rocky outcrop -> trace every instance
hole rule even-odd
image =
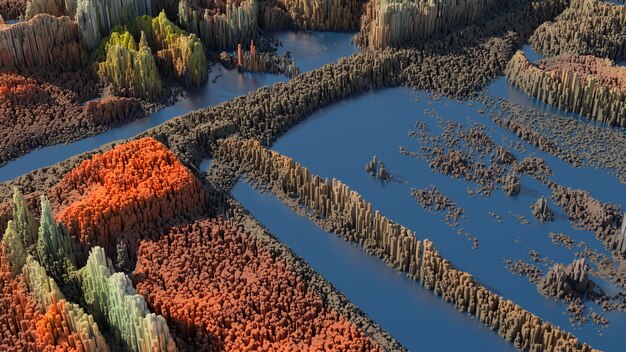
[[[558,351],[562,350],[583,351],[592,351],[591,347],[578,341],[573,335],[558,328],[480,285],[470,274],[457,270],[437,252],[430,240],[417,240],[414,232],[388,219],[373,208],[372,204],[362,199],[359,194],[337,180],[321,179],[292,159],[263,147],[256,141],[231,138],[221,141],[217,157],[225,163],[246,174],[256,186],[268,188],[274,192],[284,201],[300,209],[304,208],[313,221],[322,222],[324,227],[345,239],[360,244],[365,251],[382,259],[389,265],[404,273],[455,306],[459,310],[475,317],[482,323],[499,333],[505,340],[513,342],[516,348],[527,350]]]
[[[245,97],[175,118],[143,135],[161,138],[167,134],[168,145],[185,161],[199,162],[210,154],[207,142],[214,140],[214,136],[239,129],[236,125],[241,124],[246,136],[271,141],[314,111],[348,96],[362,93],[368,90],[405,84],[415,89],[426,90],[459,98],[474,94],[502,72],[518,42],[517,36],[502,34],[512,27],[518,28],[521,39],[528,35],[537,24],[550,18],[560,9],[559,0],[536,2],[532,7],[514,2],[504,11],[494,13],[494,17],[453,33],[446,37],[425,43],[417,49],[389,50],[382,52],[361,53],[295,78],[289,82],[275,85],[271,88],[263,88]],[[11,194],[11,187],[3,189],[4,199]],[[31,182],[19,184],[26,189],[32,187]],[[91,135],[95,132],[90,129],[80,134]],[[46,175],[46,181],[58,176]],[[65,132],[73,136],[73,130]]]
[[[84,41],[88,49],[92,50],[98,47],[102,39],[109,35],[115,25],[124,25],[129,23],[137,17],[144,15],[152,15],[152,5],[150,0],[76,0],[76,21],[83,35]]]
[[[25,13],[27,0],[0,0],[0,17],[6,20],[14,20]]]
[[[60,225],[55,221],[50,204],[46,197],[42,195],[41,202],[41,211],[40,226],[38,232],[38,239],[36,247],[36,251],[37,257],[48,274],[53,280],[59,284],[71,283],[76,279],[72,277],[77,267],[76,253],[80,253],[81,249],[76,245],[73,239],[69,237],[65,228],[62,224]],[[46,302],[45,307],[49,306],[53,302]]]
[[[521,187],[520,180],[516,172],[511,172],[502,178],[502,183],[501,188],[508,196],[512,196],[516,195],[520,193]]]
[[[376,156],[373,156],[372,160],[367,163],[365,167],[365,171],[374,177],[385,182],[389,182],[392,177],[389,173],[385,167],[384,163],[382,161],[378,161]]]
[[[171,232],[157,241],[142,243],[138,253],[138,261],[133,276],[138,292],[142,294],[157,313],[164,315],[172,328],[172,334],[181,350],[221,350],[225,351],[264,350],[292,351],[297,350],[382,351],[366,333],[329,306],[313,291],[313,282],[308,282],[308,278],[298,275],[286,260],[276,257],[267,246],[254,235],[244,232],[238,224],[210,218],[200,220],[190,225],[173,228]]]
[[[356,31],[359,27],[359,21],[365,1],[359,0],[266,0],[261,7],[260,21],[264,29],[271,30],[290,29],[321,31]]]
[[[9,260],[6,254],[4,246],[0,246],[0,324],[3,328],[0,331],[0,349],[4,350],[27,351],[36,351],[44,348],[43,344],[37,343],[36,322],[41,319],[42,315],[40,308],[36,300],[30,295],[26,284],[21,276],[16,276],[11,272]]]
[[[553,21],[549,21],[539,26],[530,38],[529,42],[534,49],[545,56],[554,56],[567,53],[582,55],[592,55],[617,61],[626,58],[626,33],[623,29],[626,25],[626,10],[623,5],[617,5],[601,0],[572,0],[570,6]]]
[[[554,214],[548,206],[548,202],[546,198],[542,196],[542,197],[538,199],[535,203],[531,205],[531,208],[533,216],[542,222],[554,221]]]
[[[435,33],[448,32],[456,27],[469,24],[481,18],[496,6],[502,4],[503,0],[482,0],[478,1],[472,0],[449,1],[439,0],[432,1],[410,0],[375,0],[368,4],[361,20],[361,31],[357,37],[356,42],[361,48],[380,49],[389,46],[397,47],[413,43],[421,39],[425,39]]]
[[[57,350],[78,350],[94,352],[98,351],[109,352],[109,347],[92,315],[88,314],[78,305],[67,301],[53,279],[48,276],[45,269],[29,254],[23,269],[23,276],[31,293],[38,301],[43,316],[36,324],[39,343],[49,346],[55,346]]]
[[[179,6],[178,21],[186,31],[197,34],[208,48],[230,50],[235,49],[238,43],[245,43],[256,38],[258,31],[258,4],[257,0],[226,1],[212,0],[205,1],[201,0],[181,0]]]
[[[583,295],[593,288],[593,282],[588,279],[587,274],[589,267],[586,263],[584,258],[576,260],[566,267],[561,264],[556,264],[550,268],[548,272],[539,282],[537,286],[539,292],[549,297],[563,298],[574,295],[577,296]]]
[[[454,227],[458,226],[460,218],[464,218],[464,209],[460,207],[447,196],[442,193],[434,186],[423,189],[411,188],[411,196],[417,200],[421,207],[431,213],[445,213],[445,221],[450,227]]]
[[[79,28],[76,23],[68,17],[56,17],[45,14],[40,14],[29,20],[12,25],[0,26],[0,67],[16,70],[33,69],[43,67],[50,67],[64,71],[72,71],[82,68],[84,49]]]
[[[48,14],[56,17],[67,16],[73,18],[76,10],[76,0],[28,0],[26,7],[25,18],[28,19],[32,18],[38,14]]]
[[[86,314],[80,306],[76,304],[67,302],[66,300],[61,300],[50,305],[44,315],[37,323],[37,331],[40,338],[47,346],[55,346],[56,350],[67,351],[75,350],[79,351],[94,352],[98,351],[107,352],[109,348],[98,328],[91,315]]]
[[[146,16],[136,19],[131,25],[134,37],[141,37],[142,33],[145,33],[148,44],[152,49],[156,56],[156,61],[161,73],[165,76],[171,76],[175,78],[188,86],[199,86],[205,83],[208,77],[208,64],[205,53],[205,49],[199,38],[194,34],[188,34],[167,19],[165,12],[161,12],[157,17],[153,18]]]
[[[101,78],[106,84],[110,84],[119,95],[140,98],[155,102],[161,95],[162,86],[157,67],[151,50],[147,43],[143,32],[138,46],[132,35],[128,32],[121,33],[113,32],[105,46],[106,57],[106,61],[99,64],[98,72]]]
[[[577,56],[567,55],[543,61],[537,64],[530,63],[521,51],[518,51],[507,66],[506,73],[508,80],[531,96],[552,105],[611,125],[626,126],[626,68],[618,67],[609,60],[600,59],[590,56]]]
[[[161,351],[173,352],[177,350],[174,341],[171,337],[165,319],[161,316],[150,312],[143,297],[137,294],[129,278],[124,273],[115,273],[109,260],[106,256],[103,249],[95,246],[91,251],[87,264],[82,271],[83,290],[86,303],[94,313],[95,318],[104,321],[112,329],[114,338],[129,349],[138,352]]]

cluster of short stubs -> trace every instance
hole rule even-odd
[[[506,76],[511,83],[529,95],[545,103],[570,112],[614,126],[626,127],[626,69],[615,64],[612,60],[618,61],[626,58],[626,35],[623,30],[626,25],[626,8],[622,5],[616,5],[600,0],[573,0],[565,11],[554,20],[543,24],[531,35],[530,42],[533,49],[547,57],[535,63],[530,63],[523,53],[517,52],[506,67]]]
[[[217,156],[221,161],[230,164],[256,181],[267,184],[276,193],[295,199],[316,217],[328,219],[337,234],[362,246],[364,250],[383,259],[391,266],[404,273],[455,306],[459,310],[477,318],[488,327],[497,331],[505,340],[513,342],[516,348],[532,351],[592,351],[591,347],[581,343],[571,334],[547,322],[482,286],[470,274],[455,269],[451,263],[440,255],[429,240],[418,240],[412,231],[390,220],[372,208],[372,204],[362,199],[360,195],[338,180],[325,180],[315,175],[290,158],[265,148],[257,140],[244,140],[235,137],[220,141]]]

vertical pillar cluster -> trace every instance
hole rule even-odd
[[[389,46],[401,46],[418,40],[427,38],[435,33],[446,32],[457,26],[470,24],[481,18],[497,5],[502,4],[503,0],[460,0],[456,1],[438,0],[374,0],[367,8],[362,19],[362,27],[357,41],[360,46],[375,49],[379,49]]]
[[[76,0],[28,0],[26,7],[25,18],[28,19],[32,18],[38,14],[48,14],[57,17],[64,16],[68,16],[73,18],[76,10]]]
[[[230,50],[235,49],[238,43],[247,42],[256,38],[258,31],[258,14],[259,8],[257,0],[228,0],[224,1],[218,0],[203,1],[199,0],[181,0],[179,6],[179,22],[186,31],[197,34],[208,48]]]
[[[255,72],[265,72],[274,74],[283,73],[292,78],[296,76],[300,73],[298,68],[294,60],[285,55],[277,55],[273,53],[260,53],[257,51],[253,41],[250,42],[250,50],[244,50],[242,45],[238,44],[237,48],[236,65],[239,69]],[[232,64],[235,59],[231,59],[230,55],[227,55],[228,65]]]
[[[0,68],[31,69],[42,67],[51,67],[63,71],[79,69],[82,65],[84,50],[80,30],[76,23],[68,17],[56,17],[45,14],[40,14],[29,20],[12,25],[0,26]]]
[[[155,351],[176,351],[176,346],[169,333],[169,329],[165,320],[162,316],[157,316],[149,312],[144,298],[136,293],[131,281],[124,273],[114,273],[111,261],[107,258],[103,248],[94,246],[91,251],[87,264],[82,270],[83,290],[87,304],[91,306],[98,319],[103,319],[113,331],[115,338],[127,345],[131,350],[144,352]]]
[[[208,205],[207,197],[200,183],[166,147],[152,138],[143,138],[117,147],[103,154],[98,154],[80,164],[77,168],[68,173],[49,193],[56,209],[62,209],[57,214],[57,219],[65,224],[71,237],[77,240],[81,245],[83,252],[78,262],[82,264],[87,256],[89,248],[96,246],[104,247],[110,258],[115,258],[119,242],[124,242],[131,258],[136,251],[140,239],[154,238],[165,232],[167,226],[178,221],[185,221],[207,211]],[[82,194],[77,198],[66,198],[66,194]]]
[[[534,49],[545,56],[555,56],[563,54],[592,55],[599,57],[620,61],[626,58],[626,33],[623,29],[626,25],[626,7],[601,0],[572,0],[566,9],[552,21],[546,21],[537,28],[529,39],[529,42]]]
[[[616,66],[612,61],[588,56],[565,55],[546,60],[538,65],[530,63],[522,52],[518,51],[508,64],[505,73],[507,78],[511,83],[531,96],[556,107],[577,113],[582,116],[616,126],[626,126],[626,69]]]
[[[356,31],[359,27],[359,21],[365,1],[361,0],[277,0],[274,6],[265,6],[261,15],[263,18],[264,28],[276,30],[291,27],[302,30],[327,31]]]
[[[101,40],[108,35],[112,31],[114,26],[127,24],[138,16],[147,15],[152,15],[152,5],[150,0],[77,0],[76,11],[76,20],[81,30],[86,45],[89,50],[93,50],[99,45]]]

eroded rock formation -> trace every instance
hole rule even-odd
[[[552,21],[545,22],[537,28],[529,40],[532,48],[546,56],[554,56],[567,53],[582,55],[592,55],[605,58],[609,58],[618,61],[626,58],[626,33],[623,29],[626,25],[626,10],[623,5],[615,5],[602,0],[572,0],[569,7]]]
[[[32,18],[38,14],[48,14],[57,17],[68,16],[73,18],[76,10],[76,0],[28,0],[26,7],[25,18],[28,19]]]
[[[44,315],[37,323],[37,332],[39,337],[46,345],[54,347],[56,351],[97,351],[108,352],[109,348],[98,328],[91,315],[87,315],[77,304],[67,302],[66,300],[62,300],[50,305]]]
[[[143,117],[145,113],[140,101],[136,99],[112,96],[87,102],[83,110],[83,113],[86,120],[96,125],[108,126],[112,126],[116,125]]]
[[[385,167],[384,163],[382,161],[378,161],[376,156],[373,156],[372,160],[367,163],[365,167],[365,171],[376,178],[385,182],[389,182],[392,177],[389,173]]]
[[[109,35],[116,25],[125,25],[139,16],[146,15],[152,15],[152,5],[150,0],[77,0],[76,20],[83,35],[84,41],[88,49],[92,50],[99,46],[102,39]]]
[[[602,240],[607,248],[615,249],[619,240],[622,223],[626,221],[622,217],[622,207],[615,204],[607,203],[603,203],[592,197],[589,192],[582,190],[551,184],[552,192],[552,198],[556,204],[560,205],[565,211],[571,221],[575,224],[594,233],[598,239]]]
[[[626,256],[626,213],[622,218],[622,224],[619,235],[617,237],[615,242],[616,244],[616,250],[620,255],[625,256]]]
[[[65,71],[71,71],[79,69],[83,63],[84,49],[79,28],[76,23],[68,17],[56,17],[41,13],[28,21],[10,25],[0,25],[0,68],[11,68],[15,70],[33,69],[43,67],[50,67]]]
[[[0,17],[4,18],[4,20],[13,20],[18,18],[19,16],[24,14],[26,9],[26,4],[27,0],[0,0]]]
[[[432,213],[439,213],[437,212],[445,213],[445,219],[447,224],[452,227],[458,226],[460,219],[464,217],[464,210],[461,208],[448,197],[442,193],[436,188],[433,186],[423,189],[411,188],[411,196],[417,200],[421,207]]]
[[[39,147],[71,141],[108,129],[110,125],[99,123],[104,121],[98,121],[92,120],[84,114],[84,108],[81,103],[97,96],[97,77],[86,71],[60,73],[55,70],[40,69],[34,73],[28,74],[18,74],[0,73],[0,166],[9,161]]]
[[[157,17],[153,18],[146,16],[137,19],[131,23],[135,37],[140,37],[142,32],[145,33],[148,44],[153,50],[156,56],[156,61],[161,73],[167,76],[172,76],[189,86],[199,86],[205,83],[208,77],[208,65],[203,44],[195,34],[188,34],[172,23],[166,16],[165,12],[161,12]]]
[[[375,0],[368,3],[361,21],[361,30],[356,39],[357,44],[361,47],[373,49],[380,49],[389,46],[397,47],[413,43],[421,39],[425,39],[437,32],[449,32],[455,27],[469,24],[481,18],[496,6],[502,4],[503,0],[469,0],[451,1],[437,0],[433,1],[413,0]]]
[[[220,62],[226,67],[236,67],[241,70],[255,72],[262,72],[274,74],[284,74],[292,78],[296,76],[300,73],[294,59],[285,54],[279,55],[272,53],[263,52],[259,53],[256,48],[253,40],[250,44],[250,50],[244,50],[241,44],[238,44],[237,49],[236,56],[223,52],[220,55]]]
[[[578,56],[568,55],[540,61],[537,65],[530,63],[521,51],[518,51],[507,66],[506,73],[508,80],[531,96],[552,105],[611,125],[626,126],[626,68],[618,67],[611,61],[590,56]]]
[[[124,273],[115,273],[110,260],[106,256],[103,249],[95,246],[91,251],[86,265],[82,272],[83,289],[86,302],[93,311],[96,318],[106,322],[113,330],[115,339],[122,341],[125,347],[138,352],[161,351],[173,352],[177,350],[164,318],[149,311],[143,297],[137,294],[129,278]]]
[[[566,267],[561,264],[556,264],[552,266],[546,275],[538,283],[537,288],[541,293],[549,297],[564,298],[567,296],[579,296],[584,294],[593,288],[593,282],[588,279],[587,274],[589,267],[586,263],[585,259],[581,258],[574,261]]]
[[[258,31],[258,0],[180,0],[178,19],[182,27],[189,32],[197,34],[208,48],[230,50],[235,49],[238,43],[245,43],[256,38]]]
[[[4,246],[0,246],[0,325],[3,327],[0,330],[0,347],[4,350],[12,350],[35,351],[45,346],[37,343],[36,322],[40,320],[42,316],[36,301],[29,293],[26,284],[21,276],[15,276],[11,271],[9,261],[5,251]]]
[[[511,172],[502,178],[502,183],[501,187],[504,192],[509,196],[513,196],[519,194],[521,187],[520,180],[516,172]]]
[[[359,21],[365,1],[363,0],[266,0],[261,7],[260,21],[264,29],[275,30],[290,28],[294,29],[320,31],[356,31],[359,27]]]
[[[542,222],[554,221],[554,214],[548,206],[548,202],[545,197],[541,197],[533,204],[531,206],[532,213],[535,218]]]

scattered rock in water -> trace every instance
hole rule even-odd
[[[371,161],[367,162],[365,169],[370,175],[375,177],[375,178],[385,182],[389,182],[392,178],[391,174],[387,170],[384,163],[378,160],[376,156],[374,156]]]
[[[532,213],[535,218],[544,223],[550,221],[554,221],[554,214],[548,206],[548,200],[543,196],[532,205],[531,206]]]
[[[548,272],[537,285],[538,290],[544,295],[550,297],[561,298],[577,296],[582,296],[593,289],[594,285],[592,281],[587,276],[589,267],[584,258],[574,260],[571,264],[566,267],[558,263],[552,266]]]

